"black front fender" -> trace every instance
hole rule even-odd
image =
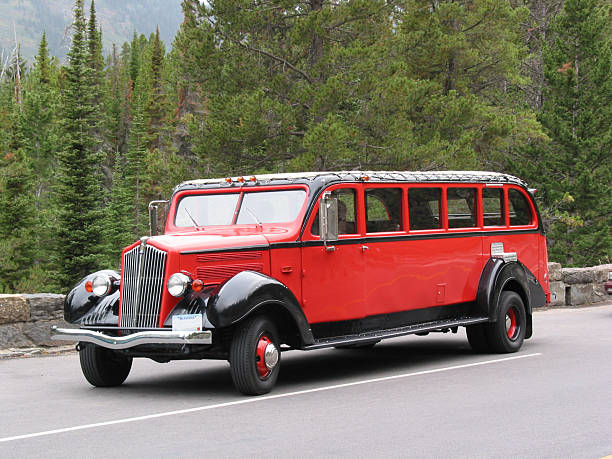
[[[289,288],[277,280],[266,275],[252,271],[243,271],[227,281],[215,292],[209,297],[206,309],[208,320],[217,328],[228,327],[238,322],[258,309],[270,304],[278,305],[286,310],[294,320],[304,344],[312,344],[314,340],[310,328],[299,303]]]
[[[85,285],[86,281],[92,281],[95,276],[99,274],[106,274],[113,279],[119,280],[120,276],[116,271],[110,270],[103,270],[91,274],[82,279],[68,294],[65,298],[64,303],[64,319],[69,323],[84,325],[118,325],[119,293],[118,287],[113,293],[103,297],[99,297],[90,292],[86,292]]]

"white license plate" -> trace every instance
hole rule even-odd
[[[172,318],[172,331],[201,331],[203,326],[202,315],[200,314],[186,314],[184,315],[174,315]]]

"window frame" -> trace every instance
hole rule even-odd
[[[368,235],[379,236],[388,234],[393,235],[403,234],[407,233],[408,224],[407,215],[407,187],[401,183],[388,183],[365,183],[362,188],[363,198],[363,223],[365,234]],[[401,229],[397,230],[374,232],[367,232],[367,218],[366,195],[367,191],[373,189],[395,189],[400,191],[400,213],[401,211],[400,219]]]

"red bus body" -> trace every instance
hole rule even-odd
[[[550,297],[545,236],[534,198],[521,180],[504,174],[477,172],[342,172],[298,174],[185,182],[176,188],[170,201],[163,235],[144,238],[123,250],[121,273],[105,272],[115,287],[97,301],[82,296],[83,285],[77,285],[66,305],[65,319],[82,327],[81,341],[112,349],[126,358],[142,356],[164,361],[179,358],[232,358],[235,340],[254,327],[267,328],[251,346],[255,364],[249,363],[251,370],[236,386],[245,393],[266,393],[277,378],[281,344],[299,350],[367,344],[398,335],[468,327],[468,338],[475,349],[488,347],[505,352],[515,351],[532,333],[531,308],[545,305]],[[237,216],[247,193],[283,192],[302,189],[304,198],[292,221],[238,224]],[[193,226],[178,223],[178,208],[182,199],[211,195],[231,199],[236,195],[237,208],[231,224],[197,226],[192,216]],[[117,344],[123,337],[152,332],[172,334],[174,319],[200,314],[209,340],[156,345],[153,338],[133,346]],[[338,224],[342,229],[333,241],[322,241],[318,207],[324,194],[339,210]],[[187,281],[184,295],[174,297],[167,287],[171,275],[181,272]],[[87,335],[90,331],[115,337],[112,346]],[[153,322],[137,322],[144,309]],[[196,281],[204,283],[201,292],[192,288]],[[128,315],[127,302],[133,304]]]

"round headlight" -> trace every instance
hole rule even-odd
[[[170,294],[175,297],[179,297],[183,295],[188,287],[191,280],[188,276],[182,273],[174,273],[169,279],[167,283],[167,288]]]
[[[105,274],[100,274],[93,278],[92,285],[92,289],[93,293],[97,296],[105,296],[110,292],[112,284],[111,280],[109,276]]]

